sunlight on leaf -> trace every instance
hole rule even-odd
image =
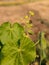
[[[16,23],[15,23],[12,25],[8,22],[4,23],[0,26],[0,32],[1,30],[0,36],[0,40],[1,38],[2,43],[9,43],[9,40],[11,42],[15,42],[23,36],[24,29],[23,28],[20,24]]]
[[[23,37],[20,41],[20,47],[18,47],[18,43],[15,43],[15,45],[9,46],[11,45],[7,46],[5,45],[3,49],[2,50],[2,51],[4,55],[4,59],[2,61],[1,65],[28,65],[30,62],[35,60],[36,54],[36,50],[34,46],[33,48],[34,42],[32,42],[29,38]],[[11,42],[11,44],[12,44],[12,43]],[[7,52],[7,50],[8,50],[8,51]]]
[[[1,45],[0,49],[1,47],[2,49],[0,51],[0,59],[1,65],[27,65],[31,62],[35,60],[36,56],[36,47],[34,47],[35,44],[34,43],[30,38],[22,34],[24,34],[24,29],[20,24],[16,23],[15,22],[12,26],[9,22],[5,22],[7,23],[3,23],[0,27],[0,42],[1,40],[0,47]],[[1,46],[2,44],[4,44],[4,46]],[[1,58],[1,56],[2,56],[2,57]],[[4,57],[3,58],[3,56],[4,56]]]

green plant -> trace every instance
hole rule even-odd
[[[24,36],[24,29],[20,24],[16,23],[15,23],[12,25],[8,22],[4,23],[0,26],[0,61],[1,61],[0,65],[27,65],[31,62],[35,60],[36,56],[36,49],[34,45],[35,45],[33,41],[29,38]],[[2,55],[4,56],[1,56]]]
[[[42,65],[42,62],[45,58],[46,60],[49,55],[47,56],[46,50],[48,46],[47,45],[47,41],[44,36],[45,36],[45,33],[44,32],[40,32],[39,35],[38,41],[35,43],[29,38],[30,37],[25,34],[25,30],[23,26],[22,26],[18,23],[14,23],[13,25],[8,22],[6,22],[0,25],[0,65],[28,65],[30,62],[35,61],[35,60],[37,56],[36,51],[40,54],[37,55],[39,55],[38,58],[40,56],[39,60],[40,60],[39,64],[40,62],[40,65]],[[28,24],[28,23],[27,22],[27,24]],[[29,28],[29,30],[30,30],[30,29]],[[37,48],[36,49],[36,47],[37,47]]]
[[[39,61],[40,65],[45,65],[47,60],[48,54],[46,51],[48,50],[47,47],[48,47],[48,43],[45,37],[45,33],[44,32],[40,32],[39,35],[39,40],[38,38],[39,42],[37,46],[37,50],[38,54],[40,57],[40,63]]]

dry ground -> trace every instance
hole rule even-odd
[[[38,11],[37,14],[37,16],[39,11],[39,16],[42,16],[40,17],[47,21],[49,21],[49,1],[44,1],[40,2],[42,1],[38,2],[30,3],[26,4],[17,6],[0,6],[0,23],[8,21],[14,22],[18,21],[21,22],[21,20],[20,19],[24,17],[26,14],[27,16],[27,12],[30,10],[33,10]]]

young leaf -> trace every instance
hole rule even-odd
[[[2,51],[4,55],[4,59],[3,57],[2,61],[1,65],[27,65],[31,62],[35,60],[36,54],[36,48],[34,46],[34,42],[33,42],[28,38],[24,37],[20,39],[19,42],[15,43],[12,43],[8,45],[5,45],[2,50]],[[19,43],[19,44],[18,45],[18,43]],[[12,45],[12,46],[11,47],[11,45]]]
[[[9,22],[5,22],[7,23],[3,23],[0,27],[0,38],[3,44],[4,43],[15,42],[23,36],[24,29],[23,28],[20,24],[16,23],[15,22],[12,26]]]

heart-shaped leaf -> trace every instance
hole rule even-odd
[[[4,58],[2,60],[1,65],[27,65],[31,62],[35,60],[36,54],[36,48],[34,46],[34,42],[32,42],[29,38],[25,37],[21,38],[20,41],[19,39],[17,43],[10,43],[10,40],[9,42],[10,44],[9,45],[5,45],[2,50],[2,52],[4,56]]]

